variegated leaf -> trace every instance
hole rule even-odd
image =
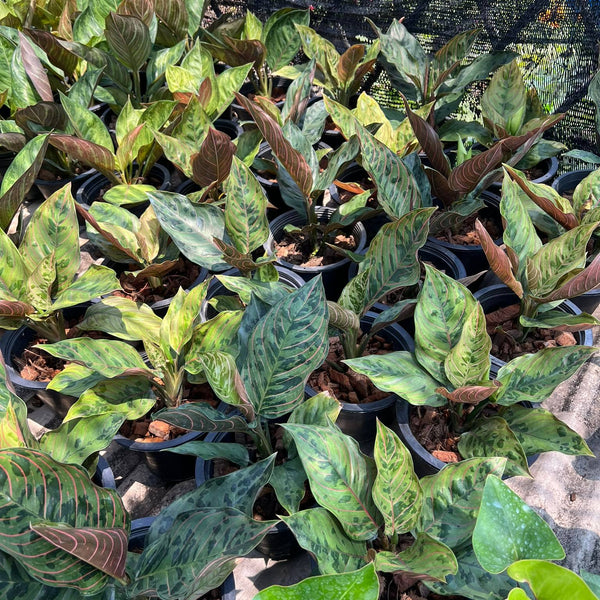
[[[319,505],[327,509],[335,516],[350,539],[357,541],[366,541],[374,538],[381,520],[371,496],[371,491],[375,477],[374,468],[360,451],[357,442],[332,425],[325,427],[312,425],[284,424],[284,429],[292,435],[310,484],[311,490]]]
[[[23,201],[27,193],[33,184],[44,159],[48,143],[48,135],[38,135],[28,142],[12,161],[2,179],[0,187],[0,228],[5,231],[11,222],[18,208]]]
[[[414,471],[412,458],[410,452],[402,443],[395,433],[377,420],[377,431],[373,454],[377,469],[377,474],[373,487],[373,500],[384,518],[385,530],[385,535],[392,536],[408,532],[414,528],[420,517],[422,502],[422,493],[418,478]]]
[[[98,170],[107,177],[114,183],[121,183],[114,174],[116,167],[115,157],[113,153],[102,146],[78,137],[60,134],[51,134],[49,138],[49,143],[75,160]]]
[[[332,301],[327,302],[329,314],[329,325],[345,333],[350,331],[354,331],[358,332],[360,329],[360,322],[358,314],[351,310],[347,309]]]
[[[380,355],[369,355],[353,359],[347,359],[342,361],[355,371],[367,376],[379,390],[395,393],[414,405],[442,406],[447,403],[445,398],[437,392],[439,384],[433,377],[418,364],[413,354],[405,351],[401,351]]]
[[[512,360],[499,370],[497,378],[502,384],[494,399],[498,404],[507,406],[521,402],[529,402],[538,403],[547,399],[558,385],[572,375],[596,352],[596,348],[581,346],[543,349],[534,354],[527,354]]]
[[[226,194],[225,223],[229,235],[238,251],[242,253],[250,253],[265,243],[269,234],[268,222],[266,216],[267,200],[264,190],[250,169],[238,158],[234,156],[229,175],[224,184],[224,190]]]
[[[0,537],[0,548],[17,559],[32,577],[43,583],[74,588],[89,594],[100,592],[110,580],[104,572],[51,543],[34,531],[37,526],[48,527],[69,526],[76,529],[88,529],[87,540],[92,539],[94,530],[107,530],[115,545],[103,545],[96,536],[96,547],[101,548],[97,554],[99,560],[111,563],[112,571],[120,573],[126,559],[125,545],[116,541],[128,536],[129,518],[116,491],[101,489],[90,482],[88,474],[82,467],[60,464],[45,454],[36,450],[21,448],[0,451],[0,463],[5,476],[2,480],[2,518],[4,523]],[[37,489],[40,493],[32,494],[26,492],[31,489]],[[109,533],[118,528],[122,533]],[[119,551],[110,556],[114,549]]]
[[[418,530],[429,535],[452,548],[456,548],[470,540],[482,495],[485,482],[490,473],[503,476],[506,458],[475,458],[447,465],[437,474],[421,478],[420,482],[423,492],[424,503],[421,521]]]
[[[450,392],[445,388],[438,388],[436,391],[445,397],[451,402],[459,404],[469,404],[476,405],[490,397],[494,393],[501,384],[494,380],[488,385],[468,385],[457,388]]]
[[[195,431],[211,432],[216,431],[239,432],[245,433],[250,431],[249,425],[243,417],[236,415],[227,415],[214,409],[206,403],[198,402],[188,402],[176,408],[166,409],[158,412],[153,415],[154,419],[159,419],[180,428]]]
[[[351,540],[344,532],[337,520],[324,508],[318,507],[296,512],[282,519],[291,529],[300,546],[314,555],[317,561],[320,573],[324,575],[330,574],[343,573],[357,569],[365,565],[366,561],[366,548],[364,542]]]
[[[558,309],[554,309],[543,312],[539,312],[535,317],[527,317],[524,315],[519,316],[519,323],[522,327],[529,328],[536,328],[549,329],[557,331],[569,331],[573,332],[582,331],[589,329],[600,324],[600,320],[593,316],[587,313],[571,314]]]
[[[448,179],[449,186],[462,194],[466,194],[474,190],[483,179],[483,178],[501,165],[505,157],[506,149],[502,141],[500,141],[491,148],[472,157],[454,168]]]
[[[184,598],[198,597],[221,584],[234,568],[239,557],[243,557],[256,547],[276,521],[254,521],[236,508],[200,508],[190,513],[186,512],[177,516],[168,531],[150,545],[146,546],[136,566],[133,581],[130,585],[131,593],[135,596],[152,592],[163,598],[170,596]],[[181,549],[176,554],[172,553],[173,548]],[[195,543],[189,544],[191,538]]]
[[[359,127],[357,131],[361,146],[363,165],[377,186],[379,203],[390,216],[397,219],[409,212],[421,206],[421,196],[414,177],[397,155],[383,144],[377,140],[363,128]]]
[[[592,456],[592,452],[582,437],[549,411],[542,408],[531,408],[517,404],[506,409],[502,415],[522,446],[526,455],[531,456],[541,452],[556,451],[569,455],[575,455]]]
[[[488,379],[490,368],[490,353],[492,345],[491,339],[486,330],[486,319],[481,305],[477,303],[465,320],[457,343],[450,348],[444,363],[444,371],[446,376],[454,386],[459,387],[477,384]]]
[[[112,139],[106,127],[98,115],[88,110],[86,106],[80,105],[76,100],[61,94],[61,103],[69,119],[69,121],[78,139],[89,142],[101,147],[108,152],[112,154],[114,147]]]
[[[414,314],[415,326],[415,353],[418,361],[439,383],[443,383],[446,379],[444,363],[449,352],[459,342],[464,325],[476,306],[476,301],[468,289],[448,276],[425,263],[426,275]]]
[[[463,458],[482,457],[505,457],[507,461],[505,474],[509,476],[526,476],[530,475],[524,450],[517,438],[503,418],[497,416],[479,420],[475,426],[461,435],[458,446],[459,451]]]
[[[398,571],[422,581],[438,581],[445,582],[447,576],[457,573],[458,568],[457,559],[449,547],[424,533],[418,533],[416,539],[410,547],[397,554],[386,551],[378,552],[375,557],[375,566],[378,572],[393,573]]]
[[[313,187],[313,179],[312,170],[304,158],[285,138],[280,126],[274,121],[272,117],[254,103],[237,93],[235,95],[238,102],[251,114],[263,136],[269,144],[274,154],[283,165],[302,192],[305,197],[309,196]]]
[[[154,192],[147,195],[163,228],[171,237],[182,253],[191,261],[208,269],[220,271],[226,269],[228,265],[222,259],[222,253],[213,242],[213,238],[223,240],[225,236],[225,228],[223,212],[220,208],[212,205],[193,205],[185,196],[169,192]]]
[[[106,28],[104,33],[109,47],[116,57],[128,68],[135,72],[139,70],[148,58],[152,49],[152,42],[149,30],[145,23],[136,16],[124,15],[112,12],[106,17],[105,24]]]
[[[269,311],[255,326],[248,341],[247,355],[238,358],[238,368],[250,402],[258,414],[266,418],[276,418],[294,409],[304,399],[304,387],[311,372],[323,363],[328,351],[327,323],[328,319],[327,306],[321,279],[315,278],[278,302]]]

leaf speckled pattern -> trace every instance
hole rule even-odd
[[[323,363],[328,351],[328,310],[321,278],[317,277],[278,302],[256,325],[249,338],[247,355],[238,359],[238,366],[249,400],[256,412],[266,418],[277,418],[293,410],[304,398],[304,387],[311,372]]]
[[[24,448],[0,450],[0,471],[4,474],[0,479],[0,549],[16,558],[32,577],[44,583],[75,588],[87,594],[101,591],[110,579],[104,572],[51,543],[34,531],[35,526],[60,527],[64,524],[74,528],[87,530],[83,537],[90,541],[93,537],[95,529],[106,530],[105,544],[99,543],[95,561],[110,562],[115,571],[119,571],[126,558],[126,545],[121,542],[129,534],[129,518],[116,491],[99,488],[90,482],[87,472],[81,467],[62,465],[41,452]],[[84,553],[88,552],[78,541],[74,546]],[[113,534],[110,530],[121,530]]]

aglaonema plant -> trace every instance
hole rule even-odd
[[[564,212],[549,199],[535,193],[516,171],[507,169],[504,180],[500,209],[505,222],[504,242],[505,249],[496,246],[481,223],[475,222],[482,246],[493,271],[520,299],[519,327],[524,338],[530,328],[569,329],[577,330],[591,327],[599,323],[597,319],[587,314],[572,315],[554,308],[562,301],[586,292],[600,284],[600,258],[596,257],[586,266],[587,246],[599,222],[589,219],[599,215],[596,211],[591,211],[584,216],[580,225],[574,213]],[[541,241],[528,210],[528,203],[530,199],[547,208],[569,229],[545,243]]]
[[[99,117],[67,96],[61,95],[61,103],[68,116],[69,126],[75,134],[54,133],[49,136],[49,143],[60,151],[68,154],[81,163],[96,169],[109,179],[112,186],[103,196],[103,200],[119,205],[140,203],[147,200],[145,193],[156,188],[144,181],[148,176],[153,166],[162,154],[162,148],[156,143],[152,132],[167,127],[173,114],[177,102],[167,100],[158,101],[143,109],[135,109],[128,100],[117,119],[115,135],[117,147],[116,151],[109,131]]]
[[[344,360],[351,369],[367,376],[381,390],[396,393],[412,405],[432,407],[447,412],[450,428],[459,439],[458,450],[463,458],[482,456],[506,456],[509,460],[506,471],[510,475],[528,474],[527,457],[550,449],[573,455],[589,455],[590,451],[584,440],[546,409],[532,406],[546,399],[560,383],[577,371],[597,349],[589,347],[575,346],[549,348],[515,358],[500,369],[495,380],[490,380],[490,360],[491,340],[487,332],[483,309],[467,288],[429,265],[425,265],[426,275],[415,309],[415,352],[403,351]]]
[[[203,30],[202,42],[214,58],[234,68],[250,64],[249,78],[258,94],[268,98],[272,96],[273,73],[289,64],[299,51],[301,44],[301,38],[295,28],[295,24],[308,26],[310,19],[310,11],[291,8],[284,8],[273,12],[264,24],[250,11],[240,20],[218,26],[211,31]]]
[[[76,212],[69,183],[38,207],[25,230],[22,242],[17,247],[4,232],[0,232],[0,325],[6,329],[15,329],[23,325],[29,326],[43,337],[51,341],[63,340],[66,336],[63,310],[91,300],[121,288],[113,270],[103,266],[92,265],[77,277],[80,266],[80,253]]]
[[[27,448],[2,448],[0,452],[0,464],[4,475],[0,484],[0,490],[3,500],[0,510],[0,569],[4,592],[12,597],[44,598],[71,600],[84,596],[100,600],[115,582],[127,583],[126,567],[127,545],[130,527],[130,518],[117,491],[100,488],[92,483],[85,469],[80,466],[63,464],[40,450]],[[36,489],[39,493],[31,494],[31,489]]]
[[[323,88],[323,93],[345,107],[349,106],[351,98],[359,92],[365,78],[375,66],[379,52],[379,41],[377,40],[369,45],[363,44],[354,44],[340,54],[332,43],[320,35],[306,24],[297,24],[296,28],[300,36],[303,53],[309,60],[314,59],[316,64],[315,84]],[[310,69],[310,63],[302,65],[286,65],[278,72],[284,76],[295,80],[306,68]]]
[[[346,358],[355,358],[363,354],[371,338],[386,326],[400,319],[417,300],[407,299],[402,300],[378,314],[367,334],[361,331],[360,320],[373,305],[390,293],[402,288],[415,285],[420,279],[420,264],[417,251],[426,243],[428,232],[428,222],[435,208],[423,208],[411,211],[395,221],[383,225],[372,241],[362,261],[359,263],[358,272],[343,289],[337,302],[329,301],[329,325],[338,330],[341,344]]]
[[[330,423],[326,426],[308,426],[294,423],[282,425],[295,441],[318,507],[300,511],[282,519],[292,529],[299,543],[316,557],[320,573],[327,575],[353,572],[369,563],[380,573],[407,573],[441,594],[456,594],[477,600],[488,598],[503,600],[514,584],[504,572],[516,559],[562,559],[565,553],[547,524],[501,481],[506,462],[505,457],[475,458],[447,466],[437,474],[418,479],[413,470],[410,453],[393,431],[378,422],[373,460],[361,453],[357,443]]]
[[[322,395],[305,402],[304,387],[311,372],[323,363],[328,349],[327,318],[327,306],[320,278],[315,278],[297,290],[290,292],[280,289],[276,297],[254,296],[243,313],[236,311],[241,316],[236,342],[225,348],[213,352],[209,346],[186,363],[186,370],[193,375],[201,373],[217,395],[227,405],[215,410],[204,404],[189,404],[156,413],[156,418],[181,428],[197,431],[239,432],[248,435],[260,460],[273,454],[273,443],[269,430],[269,420],[279,419],[289,414],[288,420],[295,422],[324,424],[329,420],[335,420],[340,409],[339,404],[332,398]],[[296,511],[305,493],[304,484],[305,476],[293,444],[289,441],[286,445],[286,461],[276,466],[270,481],[280,503],[290,513]],[[239,463],[240,455],[247,465],[248,449],[239,444],[211,444],[202,440],[196,445],[199,452],[211,445],[212,456],[221,456]]]
[[[427,54],[419,40],[410,33],[400,20],[394,19],[387,32],[383,32],[371,23],[380,40],[380,54],[379,59],[394,88],[419,107],[432,103],[434,105],[429,118],[430,124],[435,127],[456,110],[464,96],[467,88],[472,83],[486,79],[496,69],[514,59],[516,55],[511,52],[497,52],[483,53],[469,63],[468,59],[473,46],[482,32],[481,28],[472,29],[456,35],[434,54]]]

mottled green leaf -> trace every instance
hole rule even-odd
[[[193,431],[198,431],[209,432],[216,431],[247,432],[249,428],[247,421],[242,417],[238,415],[228,415],[212,408],[209,404],[201,402],[195,402],[193,403],[185,403],[176,408],[165,409],[154,414],[154,419],[159,419],[177,427]]]
[[[479,457],[503,457],[507,458],[505,473],[510,476],[529,476],[529,471],[525,452],[519,441],[503,418],[497,416],[479,420],[474,427],[461,435],[458,446],[459,451],[464,458]]]
[[[300,47],[301,43],[300,37],[297,32],[294,25],[297,24],[308,26],[310,19],[310,12],[307,10],[302,10],[291,8],[285,8],[273,12],[265,24],[262,38],[267,51],[266,58],[267,63],[272,71],[276,71],[281,67],[288,65],[296,55]]]
[[[250,461],[248,451],[246,447],[240,444],[235,443],[213,442],[208,442],[200,440],[193,440],[167,450],[177,454],[192,455],[200,458],[206,461],[217,459],[222,459],[243,467],[248,465]]]
[[[289,460],[289,459],[282,464],[275,466],[270,480],[270,484],[274,490],[278,501],[288,514],[293,514],[300,510],[300,504],[305,495],[306,491],[305,485],[307,478],[300,460],[297,456]]]
[[[76,100],[61,94],[61,103],[69,118],[70,123],[74,130],[78,138],[92,143],[105,149],[110,153],[114,153],[114,144],[106,127],[98,115],[88,110],[88,106],[83,106]]]
[[[337,518],[347,535],[353,540],[364,541],[374,538],[378,528],[380,517],[371,497],[371,491],[374,480],[373,468],[369,466],[368,460],[360,453],[357,441],[344,434],[334,426],[324,427],[312,425],[286,424],[282,425],[293,437],[309,481],[312,492],[319,505],[327,509]]]
[[[424,501],[421,522],[417,529],[441,541],[451,548],[456,548],[470,539],[479,507],[486,478],[491,473],[502,476],[507,459],[501,458],[474,458],[454,464],[448,464],[437,474],[420,479]]]
[[[415,475],[411,454],[394,432],[377,420],[377,432],[373,454],[377,468],[377,474],[373,487],[373,499],[384,518],[385,528],[385,535],[390,536],[408,532],[413,529],[420,517],[422,502],[422,493],[416,473]]]
[[[559,560],[565,557],[564,551],[550,527],[498,477],[491,475],[486,481],[476,525],[473,534],[473,548],[478,560],[485,569],[492,573],[501,573],[515,561],[523,559],[540,559]]]
[[[373,565],[369,564],[357,571],[340,574],[328,574],[309,578],[289,587],[284,587],[277,585],[261,590],[254,600],[302,600],[309,598],[316,600],[324,600],[334,597],[346,600],[377,600],[379,596],[379,582]]]

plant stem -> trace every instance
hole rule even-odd
[[[67,338],[66,328],[62,311],[56,311],[54,314],[43,320],[38,321],[34,320],[28,320],[27,325],[32,329],[38,333],[41,337],[46,339],[50,342],[55,342],[63,340]]]
[[[141,83],[139,71],[133,71],[134,94],[135,96],[135,108],[140,108],[142,99],[141,88]]]

